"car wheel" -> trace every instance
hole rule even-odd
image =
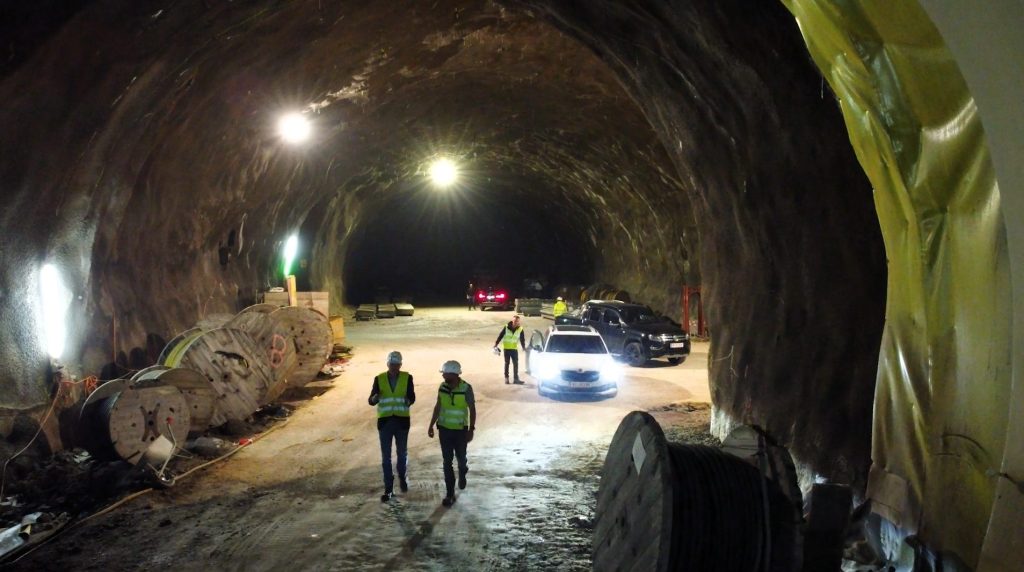
[[[678,365],[684,362],[686,358],[684,357],[670,357],[669,359],[668,357],[668,362],[673,365]]]
[[[623,353],[626,360],[632,367],[640,367],[644,365],[647,360],[642,348],[638,342],[632,342],[625,345]]]

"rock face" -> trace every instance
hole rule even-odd
[[[738,420],[765,426],[819,474],[860,483],[867,466],[874,378],[884,305],[885,261],[869,185],[856,163],[835,101],[811,63],[793,20],[779,4],[708,0],[687,3],[440,0],[433,3],[289,1],[151,3],[107,0],[54,3],[58,9],[15,38],[14,57],[0,71],[0,179],[4,200],[0,257],[2,405],[22,409],[45,399],[38,328],[37,268],[44,260],[58,263],[73,294],[66,361],[91,374],[121,353],[169,338],[209,314],[235,312],[253,301],[257,292],[279,282],[281,244],[295,230],[302,239],[300,282],[356,304],[389,278],[413,295],[460,294],[469,273],[543,274],[555,280],[611,283],[676,316],[682,284],[702,284],[713,337],[712,384],[720,424]],[[314,126],[311,141],[290,147],[275,134],[276,117],[284,110],[303,110]],[[457,158],[463,174],[455,188],[439,194],[425,180],[425,163],[441,153]]]

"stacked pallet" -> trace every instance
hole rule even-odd
[[[515,302],[515,312],[524,316],[540,316],[542,311],[542,300],[539,298],[517,298]]]
[[[376,318],[377,306],[376,304],[361,304],[356,311],[356,320],[359,321],[371,320]]]
[[[376,318],[395,318],[397,311],[395,304],[387,304],[378,304],[376,311]]]

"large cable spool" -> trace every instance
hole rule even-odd
[[[610,445],[604,466],[598,494],[593,544],[593,564],[596,571],[627,571],[724,570],[742,572],[779,572],[797,570],[800,564],[793,561],[797,516],[793,516],[793,507],[774,482],[764,478],[756,467],[717,448],[669,443],[654,418],[644,412],[632,412],[623,419]]]
[[[157,363],[161,365],[171,363],[180,363],[181,354],[190,344],[204,332],[202,328],[193,327],[177,335],[168,342],[158,357]]]
[[[133,464],[139,462],[153,443],[161,437],[179,446],[184,443],[189,431],[190,415],[185,398],[177,388],[152,379],[133,383],[124,382],[103,384],[110,387],[95,398],[91,395],[83,409],[82,420],[88,436],[84,444],[92,456],[101,460],[123,460]]]
[[[108,380],[99,386],[87,396],[80,409],[78,417],[75,443],[96,456],[101,455],[105,457],[114,458],[114,454],[110,451],[108,438],[104,436],[106,432],[99,412],[106,409],[106,400],[114,398],[127,387],[129,381],[122,379]]]
[[[333,334],[328,317],[311,308],[299,307],[280,307],[269,315],[292,337],[297,354],[297,365],[288,380],[289,385],[303,386],[314,380],[326,362],[333,348]]]
[[[212,422],[216,408],[218,396],[211,383],[204,375],[197,371],[185,368],[171,368],[161,365],[155,365],[139,371],[131,379],[131,384],[149,380],[156,380],[177,388],[184,396],[190,416],[189,435],[201,433],[212,427]]]
[[[230,328],[220,328],[210,331],[176,338],[178,346],[170,349],[165,348],[163,365],[191,369],[201,373],[209,381],[217,395],[216,404],[210,423],[214,428],[230,420],[244,420],[260,407],[273,382],[273,376],[264,352],[247,332]]]
[[[630,294],[626,291],[607,284],[599,283],[595,283],[584,289],[580,296],[581,303],[590,300],[616,300],[628,303],[632,302]]]
[[[288,382],[298,365],[298,357],[294,339],[285,325],[272,317],[274,313],[257,310],[243,311],[229,321],[226,327],[247,331],[257,344],[264,352],[272,374],[272,382],[266,393],[262,398],[262,403],[269,403],[277,399],[287,387]]]
[[[129,384],[106,408],[108,434],[111,446],[119,458],[131,463],[138,463],[154,441],[162,436],[178,447],[184,444],[189,432],[190,414],[184,395],[176,388],[156,380],[147,380],[134,384]]]

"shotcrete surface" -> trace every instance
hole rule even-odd
[[[356,353],[343,374],[329,382],[317,382],[328,390],[298,409],[287,424],[231,458],[178,483],[174,488],[142,497],[71,532],[18,564],[19,569],[151,569],[157,566],[217,570],[590,570],[590,526],[600,474],[608,444],[621,418],[631,410],[653,410],[665,426],[707,426],[707,410],[687,414],[669,404],[709,401],[706,343],[696,342],[690,358],[680,366],[628,368],[618,396],[602,401],[555,401],[538,396],[534,379],[526,375],[524,386],[504,385],[501,359],[490,352],[495,336],[512,313],[420,308],[412,318],[346,323],[347,341]],[[367,404],[372,377],[383,370],[387,351],[399,349],[418,390],[409,442],[410,490],[385,505],[378,500],[382,490],[375,410]],[[444,489],[438,441],[427,437],[427,425],[440,379],[438,368],[448,358],[461,361],[465,379],[473,385],[478,405],[477,435],[469,447],[469,485],[450,510],[441,506]],[[552,322],[541,318],[524,318],[526,331],[545,330]]]

